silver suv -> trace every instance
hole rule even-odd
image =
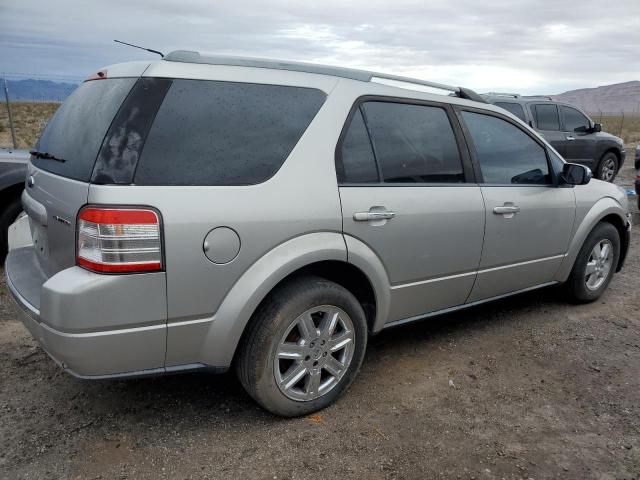
[[[10,250],[6,263],[7,282],[27,328],[57,364],[76,377],[93,379],[135,376],[201,369],[221,371],[234,367],[248,393],[267,409],[282,416],[302,415],[327,406],[343,393],[357,375],[370,333],[543,286],[565,283],[571,299],[591,302],[599,297],[622,264],[629,244],[630,226],[625,195],[612,184],[590,179],[588,167],[566,163],[537,133],[500,108],[488,104],[470,90],[398,77],[332,67],[210,56],[178,50],[160,61],[127,63],[106,67],[80,86],[51,119],[31,157],[22,202],[29,216],[33,246]],[[444,95],[419,91],[434,87]]]

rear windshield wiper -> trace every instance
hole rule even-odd
[[[29,152],[31,155],[37,158],[51,160],[56,161],[61,163],[65,163],[66,161],[65,159],[59,158],[47,152],[41,152],[34,150]]]

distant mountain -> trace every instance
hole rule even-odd
[[[25,79],[23,80],[7,80],[7,85],[9,92],[9,97],[11,101],[62,101],[68,97],[75,89],[79,85],[72,83],[63,83],[46,80]],[[4,98],[4,92],[1,90],[0,99]],[[3,89],[3,84],[0,85]]]
[[[575,105],[590,113],[605,112],[636,112],[640,111],[640,81],[636,80],[622,83],[569,91],[556,95],[551,95],[554,99]]]

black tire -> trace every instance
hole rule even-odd
[[[286,417],[302,416],[323,409],[335,401],[351,384],[358,372],[365,354],[367,339],[367,324],[364,311],[360,303],[349,291],[337,284],[319,277],[303,276],[293,279],[272,292],[255,313],[244,337],[236,361],[236,368],[239,379],[246,391],[263,407],[274,414]],[[334,306],[346,313],[352,322],[355,344],[350,362],[341,377],[332,388],[318,398],[307,400],[294,400],[285,395],[277,383],[274,369],[276,352],[282,338],[301,315],[309,309],[326,305]]]
[[[598,299],[606,289],[614,274],[617,266],[620,254],[620,237],[616,228],[609,223],[601,222],[594,228],[585,241],[575,261],[572,271],[566,284],[567,290],[572,300],[581,303],[587,303],[592,302]],[[591,289],[587,288],[586,275],[587,264],[595,245],[604,240],[609,240],[613,248],[612,264],[603,283],[596,289]]]
[[[615,153],[611,152],[606,152],[603,156],[598,164],[596,174],[597,179],[609,182],[613,182],[618,171],[619,167],[618,162],[618,158]]]
[[[8,228],[17,218],[22,211],[22,206],[20,198],[15,198],[9,202],[7,206],[0,212],[0,264],[3,264],[8,250]]]

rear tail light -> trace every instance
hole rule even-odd
[[[158,214],[152,209],[122,208],[124,209],[87,207],[80,211],[78,218],[77,235],[77,264],[90,270],[102,273],[128,273],[158,271],[162,269],[162,253],[160,220]]]

